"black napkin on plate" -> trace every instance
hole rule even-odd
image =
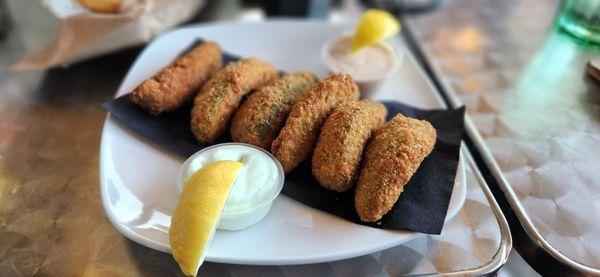
[[[354,208],[354,191],[341,193],[328,190],[320,186],[311,173],[310,159],[304,162],[286,176],[283,194],[301,203],[357,223],[383,229],[397,229],[432,234],[441,233],[453,187],[459,159],[459,151],[464,130],[464,107],[452,110],[424,110],[396,102],[382,102],[388,109],[388,120],[398,113],[414,118],[428,120],[435,128],[438,136],[434,150],[422,163],[420,167],[405,187],[396,204],[378,223],[364,223],[359,220]],[[188,157],[206,146],[197,143],[190,130],[190,105],[175,111],[153,116],[137,106],[130,99],[130,93],[101,105],[122,122],[155,143],[183,157]],[[236,56],[224,53],[224,61],[238,60]],[[231,141],[228,133],[216,142],[218,143]]]

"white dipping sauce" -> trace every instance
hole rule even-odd
[[[393,49],[388,45],[383,42],[378,42],[363,48],[353,53],[351,52],[352,36],[343,36],[336,41],[332,43],[327,51],[327,62],[337,70],[348,73],[356,79],[367,79],[381,77],[396,69],[397,57]]]
[[[248,146],[240,145],[223,145],[215,148],[208,149],[199,155],[189,163],[189,166],[185,169],[182,177],[185,182],[197,171],[208,164],[216,161],[225,160],[237,161],[243,163],[243,166],[238,173],[228,199],[223,210],[223,214],[242,212],[253,208],[269,200],[278,188],[279,176],[278,168],[272,158],[260,150]]]

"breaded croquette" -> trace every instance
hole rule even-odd
[[[262,87],[248,97],[235,112],[232,121],[230,130],[233,141],[252,144],[270,150],[271,144],[281,127],[284,123],[294,103],[304,95],[318,80],[315,75],[309,72],[294,72],[286,75],[267,85]]]
[[[375,222],[381,219],[394,205],[406,184],[419,167],[421,163],[432,151],[436,141],[436,131],[428,121],[409,118],[399,114],[380,128],[376,130],[372,140],[368,145],[355,192],[355,208],[362,221],[369,222]]]
[[[200,143],[205,144],[212,143],[227,129],[230,118],[235,110],[239,105],[244,95],[274,80],[278,75],[277,71],[272,65],[265,61],[251,57],[238,61],[229,63],[225,68],[215,74],[202,88],[195,98],[191,114],[191,130],[195,137]]]
[[[306,159],[311,155],[319,134],[319,131],[324,121],[334,108],[343,103],[358,100],[359,96],[359,91],[357,86],[350,75],[343,73],[334,73],[311,88],[309,92],[293,106],[289,116],[285,124],[277,138],[273,141],[271,151],[281,163],[286,173],[292,170],[301,162]]]
[[[359,171],[364,149],[373,131],[381,126],[385,121],[387,110],[383,104],[372,100],[363,100],[356,102],[346,103],[336,108],[326,120],[321,129],[320,133],[312,158],[312,170],[313,174],[322,186],[328,189],[341,192],[350,189],[358,176]]]
[[[181,107],[191,100],[205,82],[221,67],[222,59],[222,55],[221,50],[218,44],[214,42],[207,42],[193,49],[176,60],[143,82],[134,89],[132,95],[132,101],[143,108],[147,110],[152,114],[159,114],[165,111],[172,111]]]

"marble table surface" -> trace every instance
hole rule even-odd
[[[586,62],[600,54],[600,48],[580,41],[556,27],[555,22],[559,1],[522,0],[518,1],[479,1],[457,0],[448,2],[437,12],[413,16],[406,22],[434,73],[454,106],[466,105],[468,117],[469,135],[487,163],[531,239],[556,260],[582,273],[600,274],[600,145],[600,84],[586,74]],[[547,264],[541,263],[539,268],[548,268]]]

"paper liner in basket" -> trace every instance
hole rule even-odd
[[[89,11],[75,5],[68,7],[68,2],[76,0],[59,0],[52,1],[48,0],[46,3],[52,14],[59,19],[59,34],[55,41],[38,52],[14,64],[11,68],[17,70],[30,70],[51,68],[55,66],[73,63],[128,47],[145,43],[158,34],[169,28],[188,20],[203,4],[204,0],[139,0],[128,4],[126,9],[119,13],[97,13]]]

